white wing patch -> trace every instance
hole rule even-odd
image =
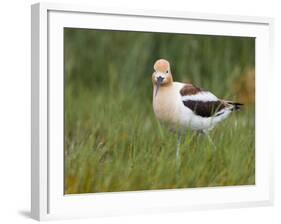
[[[218,99],[215,95],[210,92],[206,91],[203,91],[199,92],[193,95],[188,95],[182,96],[182,101],[192,100],[195,101],[204,101],[202,102],[211,101],[217,101]]]

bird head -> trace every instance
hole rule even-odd
[[[152,75],[152,83],[156,86],[155,97],[160,87],[165,86],[172,84],[173,80],[172,75],[170,69],[170,65],[168,61],[164,59],[160,59],[156,61],[154,65],[154,71]]]

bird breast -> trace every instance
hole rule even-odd
[[[181,115],[181,109],[180,107],[182,103],[181,102],[180,94],[179,93],[179,89],[174,85],[170,85],[172,86],[168,86],[160,87],[160,88],[156,96],[155,95],[155,88],[154,86],[153,102],[153,106],[154,112],[157,118],[162,122],[170,124],[176,124],[180,123],[179,117],[180,119]]]

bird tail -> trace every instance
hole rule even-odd
[[[244,106],[244,104],[238,102],[228,101],[226,102],[233,107],[230,109],[233,111],[237,111],[241,110],[242,106]]]

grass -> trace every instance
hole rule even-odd
[[[154,116],[151,106],[146,105],[140,107],[141,102],[136,102],[134,96],[115,95],[113,100],[106,91],[100,91],[94,98],[91,92],[84,91],[82,95],[74,99],[69,97],[67,105],[72,107],[66,108],[65,162],[65,193],[82,193],[112,191],[156,189],[214,186],[236,185],[255,184],[255,173],[254,126],[254,118],[248,119],[249,115],[253,113],[251,108],[246,108],[218,126],[210,133],[217,147],[216,151],[204,136],[192,136],[192,132],[187,134],[181,147],[181,163],[178,175],[176,169],[176,146],[177,136],[169,132],[160,126]],[[73,113],[74,108],[80,108],[77,113]],[[136,103],[130,105],[131,101]]]
[[[93,30],[65,29],[65,36],[65,157],[65,194],[142,190],[216,186],[244,185],[255,184],[255,119],[254,102],[245,105],[243,110],[234,114],[215,128],[210,134],[216,145],[215,150],[206,137],[188,133],[183,140],[181,147],[181,155],[179,169],[176,163],[176,150],[177,136],[160,125],[153,114],[151,76],[153,62],[160,57],[167,58],[172,62],[172,72],[178,81],[183,81],[187,78],[195,83],[211,90],[219,96],[239,100],[239,94],[235,91],[238,82],[242,80],[247,69],[254,67],[254,41],[250,38],[219,37],[154,34],[129,32],[102,32]],[[248,95],[242,99],[254,98]],[[231,83],[236,80],[233,89]],[[187,60],[189,64],[184,63],[183,59]]]

